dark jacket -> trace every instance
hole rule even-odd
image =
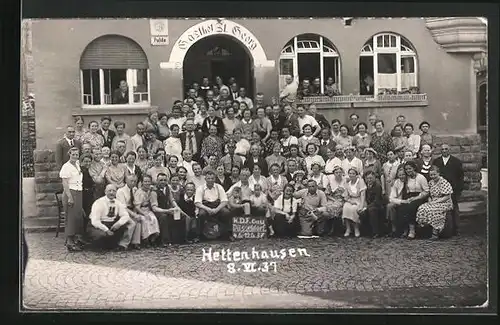
[[[55,158],[58,168],[60,169],[64,163],[65,163],[69,160],[69,156],[68,154],[70,147],[70,143],[69,145],[68,141],[64,138],[58,141],[56,145]],[[80,151],[81,153],[81,142],[78,140],[74,139],[73,141],[74,147],[77,147]]]
[[[268,177],[269,176],[268,169],[268,165],[264,157],[259,157],[257,164],[258,165],[260,166],[262,176]],[[245,162],[245,167],[249,168],[249,169],[252,174],[254,166],[255,165],[254,160],[252,156],[248,156]]]
[[[269,118],[271,122],[273,130],[278,130],[278,131],[281,136],[281,131],[284,126],[285,126],[285,122],[286,118],[281,114],[278,115],[278,117],[275,117],[274,114],[271,114],[271,115]]]
[[[380,183],[377,179],[374,184],[371,187],[367,185],[365,200],[368,208],[381,208],[383,205],[382,188]]]
[[[317,113],[312,117],[314,117],[320,126],[321,129],[325,128],[329,128],[330,126],[328,121],[325,117],[324,115]]]
[[[322,156],[322,158],[326,161],[328,160],[327,151],[328,147],[329,148],[334,152],[335,152],[336,143],[334,140],[330,139],[327,145],[324,145],[323,139],[320,139],[320,145],[318,153],[318,155]]]
[[[453,191],[455,195],[460,195],[463,190],[464,184],[464,173],[462,163],[459,159],[452,155],[450,157],[446,165],[445,166],[442,157],[439,157],[434,160],[432,164],[437,166],[440,170],[442,176],[452,185]]]
[[[103,146],[109,147],[111,150],[111,146],[113,139],[116,135],[116,134],[113,130],[109,129],[108,130],[108,136],[104,138],[104,144]],[[99,134],[104,137],[103,134],[102,129],[100,129],[96,132]]]
[[[201,128],[202,132],[206,135],[208,135],[209,131],[209,127],[214,124],[217,128],[218,132],[217,134],[221,137],[223,137],[225,131],[224,126],[222,119],[222,118],[216,116],[211,120],[210,121],[210,117],[206,117],[203,122]]]
[[[197,151],[198,152],[193,152],[193,160],[198,161],[201,150],[201,146],[202,142],[204,136],[202,132],[194,131],[194,137],[196,141]],[[186,148],[186,144],[187,132],[182,132],[179,136],[181,143],[182,149],[183,151],[188,148]]]
[[[112,103],[115,104],[128,104],[129,102],[128,93],[128,89],[125,93],[123,97],[122,94],[121,89],[117,88],[119,89],[115,89],[113,93]]]
[[[284,124],[284,126],[288,127],[290,131],[290,134],[296,137],[299,137],[301,132],[298,121],[297,116],[294,114],[293,114],[289,117],[285,117]]]

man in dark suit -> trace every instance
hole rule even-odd
[[[239,89],[238,84],[234,82],[230,84],[230,98],[234,100],[236,100],[239,96]]]
[[[286,172],[284,176],[285,176],[288,182],[288,183],[292,182],[296,171],[297,171],[298,168],[296,160],[292,159],[289,159],[287,162],[287,167]]]
[[[286,119],[284,115],[281,111],[281,109],[279,105],[278,104],[274,104],[272,109],[273,111],[272,115],[269,117],[271,121],[273,131],[274,130],[278,130],[279,134],[281,131],[285,125],[285,121]]]
[[[460,196],[463,189],[464,181],[464,173],[461,161],[457,157],[450,155],[449,149],[449,145],[443,144],[441,147],[441,157],[436,158],[433,162],[433,165],[436,165],[440,170],[441,175],[450,183],[453,189],[452,199],[454,207],[453,212],[453,233],[456,235],[458,231],[458,223],[459,213],[458,200]]]
[[[327,119],[326,119],[324,115],[317,113],[317,109],[315,105],[316,104],[310,104],[308,110],[308,114],[315,118],[319,125],[320,125],[321,129],[330,127],[329,126],[329,123]]]
[[[76,139],[74,139],[75,135],[75,130],[73,126],[68,126],[64,137],[57,142],[56,146],[55,157],[58,168],[59,170],[65,162],[66,163],[69,159],[69,154],[68,156],[69,149],[73,147],[77,147],[81,151],[81,147],[82,145],[80,141]]]
[[[329,128],[323,128],[320,133],[320,145],[318,153],[318,155],[322,156],[325,161],[325,163],[328,159],[327,150],[330,149],[334,152],[335,151],[336,143],[331,137],[331,132]]]
[[[245,163],[245,167],[249,169],[252,174],[254,166],[255,165],[259,165],[261,169],[261,172],[262,176],[268,177],[269,176],[268,169],[268,165],[265,159],[266,158],[264,158],[260,156],[261,150],[260,146],[255,144],[253,146],[252,144],[250,151],[250,155],[247,159]]]
[[[349,118],[351,122],[351,124],[349,128],[349,133],[352,137],[353,136],[358,132],[357,129],[359,121],[359,117],[356,113],[352,113]]]
[[[194,130],[196,127],[192,119],[188,119],[185,123],[186,132],[181,133],[179,136],[181,142],[182,150],[190,150],[193,154],[193,160],[200,161],[201,144],[203,139],[203,133]]]
[[[109,129],[109,127],[111,123],[111,119],[109,116],[105,116],[101,118],[101,128],[96,132],[104,137],[104,145],[102,145],[108,147],[111,149],[113,138],[117,135],[114,131]]]
[[[185,191],[180,197],[177,203],[182,212],[183,212],[186,219],[186,240],[189,244],[193,242],[195,243],[199,242],[200,232],[198,221],[196,213],[196,206],[194,202],[195,197],[196,187],[193,183],[187,183],[185,186]]]
[[[113,93],[112,103],[115,104],[129,104],[129,100],[128,87],[127,83],[125,80],[121,80],[120,83],[119,88],[115,89]]]
[[[298,120],[296,115],[293,111],[291,105],[285,105],[284,108],[284,114],[285,118],[284,125],[285,126],[289,128],[290,134],[298,138],[300,135],[301,130],[300,129]]]

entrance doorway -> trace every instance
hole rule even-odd
[[[201,83],[203,77],[208,77],[212,85],[215,84],[215,77],[220,76],[228,87],[229,78],[234,77],[239,87],[245,87],[247,91],[247,97],[254,98],[254,82],[253,63],[251,57],[247,52],[243,45],[229,36],[221,35],[207,37],[195,43],[188,51],[184,59],[183,68],[183,78],[184,94],[186,94],[190,86],[195,82]]]

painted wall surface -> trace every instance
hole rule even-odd
[[[407,19],[355,19],[351,27],[344,27],[342,19],[287,20],[267,19],[238,19],[232,20],[250,30],[263,47],[268,60],[275,60],[275,67],[255,69],[256,90],[264,92],[268,98],[278,94],[278,79],[279,55],[284,45],[295,36],[306,33],[320,34],[330,40],[338,50],[341,60],[342,94],[359,93],[359,53],[365,42],[375,34],[382,32],[396,32],[408,39],[415,48],[418,58],[419,86],[422,92],[428,94],[429,106],[421,108],[411,107],[375,109],[355,109],[364,120],[370,111],[375,111],[391,126],[396,113],[403,113],[416,124],[425,119],[430,122],[435,132],[455,134],[476,132],[476,118],[475,79],[473,74],[471,54],[448,54],[436,44],[426,27],[424,19]],[[158,106],[162,112],[170,109],[171,103],[181,96],[182,71],[174,69],[160,69],[160,63],[168,61],[173,46],[184,31],[203,20],[169,20],[168,28],[170,41],[168,46],[150,46],[150,28],[148,19],[94,20],[51,20],[33,21],[34,91],[37,97],[37,149],[54,149],[56,139],[62,136],[65,126],[73,123],[72,112],[81,110],[79,59],[86,46],[94,39],[105,34],[119,34],[133,39],[143,48],[148,58],[150,69],[152,105]],[[122,110],[110,115],[115,119],[125,120],[128,134],[134,133],[135,123],[144,119],[145,115],[127,115]],[[324,113],[330,117],[345,120],[353,110],[341,110]],[[86,121],[100,117],[100,113],[85,117]]]

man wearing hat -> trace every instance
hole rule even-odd
[[[343,170],[347,171],[351,168],[355,168],[359,173],[361,175],[363,175],[363,163],[360,159],[355,156],[355,152],[356,150],[354,146],[349,146],[344,149],[345,158],[342,162],[342,166]]]

